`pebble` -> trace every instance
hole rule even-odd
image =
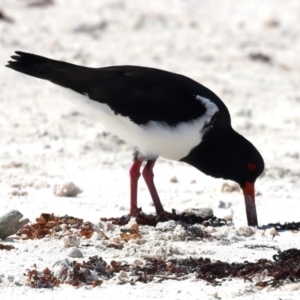
[[[222,185],[221,191],[226,193],[235,192],[239,192],[241,189],[238,183],[232,182],[224,182]]]
[[[138,259],[134,260],[133,264],[136,266],[140,266],[144,265],[143,261]]]
[[[129,278],[126,272],[124,271],[120,271],[119,276],[118,274],[118,279],[121,283],[125,283],[129,281]]]
[[[176,176],[174,176],[170,178],[170,182],[173,183],[178,183],[178,180]]]
[[[69,257],[76,258],[83,258],[83,253],[76,247],[70,247],[72,248],[68,249],[67,254]]]
[[[227,209],[231,207],[232,205],[232,203],[230,202],[225,202],[221,200],[219,200],[219,203],[218,208]]]
[[[213,292],[211,295],[212,298],[218,298],[218,292]]]
[[[53,191],[54,195],[60,197],[75,197],[79,194],[82,193],[82,190],[76,186],[73,182],[69,182],[64,184],[54,186]]]
[[[7,237],[16,233],[25,225],[29,222],[29,219],[21,219],[23,218],[23,214],[16,210],[13,210],[0,217],[0,239],[5,240]]]
[[[240,236],[248,237],[254,235],[255,233],[255,229],[252,227],[246,226],[242,226],[238,228],[237,233]]]

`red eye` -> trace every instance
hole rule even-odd
[[[253,171],[256,169],[256,165],[253,163],[248,163],[248,170]]]

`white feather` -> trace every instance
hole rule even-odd
[[[145,157],[149,156],[154,157],[159,156],[173,160],[179,160],[188,155],[191,150],[201,142],[203,134],[202,129],[205,124],[209,122],[212,116],[218,111],[218,107],[208,99],[195,94],[195,98],[201,102],[207,109],[206,113],[197,119],[188,122],[184,122],[172,127],[162,122],[153,121],[149,122],[145,125],[137,125],[128,118],[115,113],[107,104],[103,104],[89,99],[87,94],[84,96],[69,89],[64,89],[68,94],[68,99],[82,109],[82,112],[102,123],[106,128],[131,145],[137,146],[139,150]]]

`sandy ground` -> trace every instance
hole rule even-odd
[[[299,221],[300,201],[300,136],[299,132],[300,120],[300,49],[300,4],[299,0],[233,1],[159,0],[151,1],[132,0],[72,1],[55,0],[54,6],[28,6],[29,0],[1,0],[0,7],[14,22],[0,21],[0,65],[3,66],[16,49],[92,67],[125,64],[150,66],[184,74],[202,83],[220,96],[231,112],[233,127],[256,145],[265,159],[266,171],[256,183],[259,224]],[[61,90],[53,85],[22,75],[0,66],[0,154],[1,215],[15,208],[32,221],[42,213],[67,214],[97,223],[100,217],[115,217],[127,214],[129,207],[128,169],[132,158],[132,148],[111,135],[108,128],[104,129],[99,120],[91,119],[67,101]],[[246,224],[244,201],[240,192],[225,193],[221,191],[224,181],[211,178],[184,164],[160,159],[155,169],[155,181],[166,210],[175,208],[179,211],[189,208],[211,207],[219,218],[229,212],[218,207],[220,200],[232,204],[235,224],[227,229],[216,229],[229,243],[173,241],[150,239],[148,246],[134,254],[127,249],[118,252],[103,246],[83,249],[84,259],[96,254],[106,260],[144,258],[158,248],[175,247],[179,249],[175,257],[201,256],[230,262],[249,261],[272,257],[274,250],[250,250],[243,245],[253,243],[277,246],[282,250],[300,247],[300,233],[282,232],[273,241],[259,230],[251,237],[237,238],[236,229]],[[84,287],[77,289],[65,284],[58,288],[36,290],[26,286],[23,273],[35,263],[39,268],[50,267],[58,260],[67,257],[65,248],[56,239],[17,241],[9,239],[17,249],[9,252],[0,251],[0,293],[7,299],[23,297],[50,299],[72,295],[87,299],[91,297],[100,297],[160,299],[165,297],[203,299],[239,299],[300,299],[300,286],[258,289],[252,283],[236,280],[214,287],[201,280],[167,281],[160,283],[126,285],[110,282],[88,291]],[[72,181],[84,191],[77,198],[60,198],[53,195],[53,185]],[[147,214],[155,211],[146,188],[141,180],[139,192],[139,204]],[[167,251],[166,258],[175,256]],[[177,178],[177,183],[171,182],[173,177]]]

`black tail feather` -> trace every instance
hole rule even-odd
[[[85,76],[85,70],[89,69],[89,68],[78,66],[68,63],[51,59],[41,56],[33,54],[20,51],[16,51],[16,55],[11,56],[12,60],[8,61],[6,67],[16,71],[24,74],[42,79],[45,79],[57,84],[65,87],[69,87],[76,84],[77,79],[84,80]]]

